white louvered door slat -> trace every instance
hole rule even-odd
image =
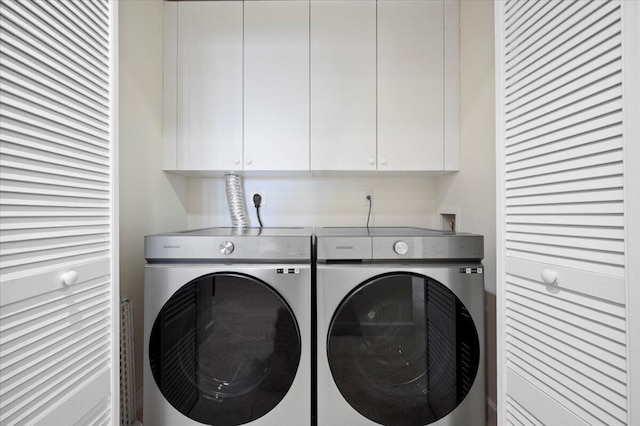
[[[501,322],[500,330],[502,421],[510,425],[628,425],[627,342],[627,309],[625,293],[625,156],[623,140],[624,83],[622,69],[622,29],[623,3],[619,0],[516,1],[496,2],[498,34],[497,70],[498,74],[498,144],[499,254],[503,275],[498,285]]]
[[[87,65],[83,59],[76,59],[76,55],[65,46],[55,42],[42,43],[41,39],[50,40],[49,36],[44,32],[30,25],[28,20],[24,19],[13,11],[5,8],[3,16],[7,18],[2,20],[3,26],[6,33],[7,41],[12,44],[6,49],[14,52],[13,56],[19,58],[23,55],[30,56],[34,59],[43,62],[55,70],[66,67],[75,80],[81,81],[86,88],[93,94],[101,95],[105,102],[108,100],[108,93],[99,85],[107,83],[105,76],[95,70],[92,65]],[[56,51],[57,47],[64,50],[62,52]]]
[[[0,425],[106,425],[115,423],[113,377],[114,325],[113,238],[113,144],[112,137],[113,51],[112,22],[115,4],[106,0],[27,2],[16,0],[3,0],[0,6],[0,208]],[[68,271],[77,271],[77,282],[63,283],[61,276]]]
[[[70,82],[68,76],[64,76],[52,71],[44,69],[38,72],[32,71],[36,63],[36,58],[22,56],[17,52],[8,47],[2,46],[0,49],[5,56],[1,65],[7,79],[16,76],[20,84],[37,86],[41,90],[55,92],[59,98],[71,100],[73,102],[83,105],[86,114],[92,114],[100,113],[100,109],[104,106],[104,99],[99,99],[99,102],[73,90],[73,82]]]
[[[521,425],[534,426],[543,426],[545,425],[523,407],[512,399],[508,398],[506,410],[507,410],[507,418],[509,423]]]
[[[573,57],[583,45],[607,39],[608,32],[606,30],[619,17],[619,13],[615,16],[607,15],[615,6],[601,2],[588,2],[572,0],[573,1],[554,2],[557,6],[553,12],[555,16],[550,20],[544,20],[545,24],[541,26],[539,21],[534,21],[530,31],[517,34],[514,36],[525,41],[510,52],[507,58],[507,70],[509,74],[509,81],[538,70],[541,65],[536,63],[543,58],[547,61],[553,59],[550,63],[544,62],[544,67],[556,67],[558,58],[567,57]]]

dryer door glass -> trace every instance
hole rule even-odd
[[[339,306],[330,325],[327,345],[329,365],[336,385],[349,404],[362,415],[382,425],[425,425],[443,418],[457,407],[469,392],[476,376],[480,358],[480,347],[477,332],[470,314],[460,300],[444,285],[428,277],[406,273],[396,273],[377,277],[361,285],[348,295]]]
[[[296,319],[286,302],[267,284],[252,277],[233,273],[221,273],[201,277],[185,285],[172,296],[162,308],[152,327],[149,346],[150,367],[159,389],[172,406],[188,417],[204,424],[221,425],[238,425],[250,422],[268,413],[282,400],[292,384],[300,361],[301,351],[301,338]]]

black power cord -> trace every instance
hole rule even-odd
[[[260,194],[256,193],[253,196],[253,202],[256,209],[256,213],[261,229],[263,225],[260,214],[260,209],[262,198]]]
[[[368,232],[369,230],[369,225],[371,213],[372,205],[372,199],[371,195],[367,195],[366,198],[368,200],[369,204],[369,208],[368,213],[367,222],[366,226]]]

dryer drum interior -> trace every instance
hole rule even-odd
[[[452,412],[464,399],[471,389],[477,373],[480,359],[480,345],[476,328],[468,311],[454,293],[441,283],[425,276],[411,273],[392,273],[373,278],[354,289],[340,304],[331,321],[327,344],[327,354],[333,379],[344,398],[354,409],[371,420],[384,425],[424,425],[435,422]]]
[[[289,306],[269,285],[253,277],[236,273],[215,273],[198,278],[181,287],[164,305],[154,322],[149,341],[149,361],[154,380],[166,400],[182,414],[201,423],[232,426],[250,422],[268,413],[283,399],[294,381],[301,357],[301,337],[297,322]]]

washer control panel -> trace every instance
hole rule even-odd
[[[407,242],[400,240],[401,241],[396,241],[393,246],[395,253],[399,255],[404,255],[408,253],[409,247],[407,243]]]
[[[223,254],[231,254],[234,250],[235,246],[234,245],[231,241],[223,241],[220,245],[220,252]]]

